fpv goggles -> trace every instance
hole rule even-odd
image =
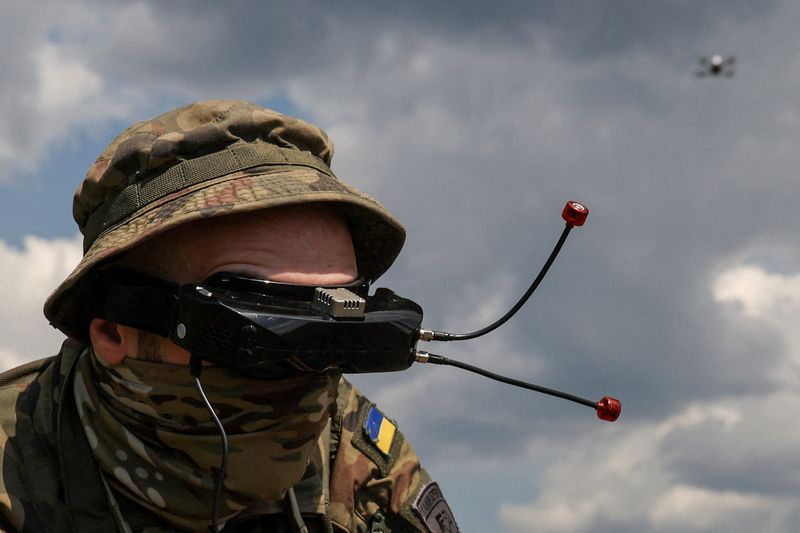
[[[254,377],[274,377],[301,372],[321,372],[334,367],[347,373],[384,372],[404,370],[414,363],[423,313],[419,305],[385,288],[379,288],[369,297],[368,284],[361,280],[342,286],[305,286],[268,281],[226,272],[214,274],[199,284],[180,285],[129,270],[113,267],[97,273],[98,298],[95,304],[96,316],[164,336],[196,357],[221,366],[232,367]]]

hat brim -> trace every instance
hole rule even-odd
[[[110,261],[120,253],[172,228],[197,220],[276,207],[317,202],[331,202],[339,208],[351,232],[360,276],[373,281],[389,268],[401,250],[405,239],[405,229],[386,209],[371,197],[326,174],[310,168],[300,167],[279,168],[269,167],[238,172],[184,189],[144,206],[122,222],[104,231],[93,241],[76,267],[48,298],[44,306],[44,313],[52,325],[71,337],[85,341],[88,336],[88,324],[91,317],[91,278],[88,274],[96,265]]]

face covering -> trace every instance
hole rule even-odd
[[[175,526],[193,529],[205,529],[210,521],[214,486],[212,472],[220,466],[220,436],[196,389],[187,367],[144,361],[126,357],[120,364],[110,364],[90,351],[79,360],[74,386],[79,415],[88,440],[106,481],[113,490],[145,507]],[[246,508],[259,503],[281,499],[289,488],[301,480],[320,436],[335,408],[335,399],[340,373],[311,374],[275,380],[249,379],[225,367],[204,366],[200,380],[207,396],[226,430],[229,446],[228,466],[219,509],[220,518],[224,521]]]

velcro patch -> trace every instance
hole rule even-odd
[[[422,489],[412,504],[412,508],[425,525],[426,525],[431,533],[461,533],[453,516],[451,509],[445,500],[441,491],[438,485],[435,481],[431,481]]]
[[[373,405],[364,421],[364,430],[367,436],[373,444],[384,456],[388,456],[391,449],[396,431],[396,427],[394,423],[388,419]]]
[[[388,418],[373,404],[363,401],[359,407],[359,423],[353,433],[351,441],[352,446],[375,464],[378,468],[381,477],[388,476],[403,449],[404,443],[404,438],[396,423]]]

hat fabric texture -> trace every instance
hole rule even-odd
[[[116,137],[92,165],[74,195],[73,215],[84,237],[84,256],[72,272],[47,299],[43,310],[50,323],[72,338],[86,339],[91,316],[92,270],[97,264],[110,262],[120,253],[171,228],[196,220],[281,206],[330,201],[341,212],[351,232],[360,276],[372,281],[387,270],[401,250],[405,237],[404,227],[376,200],[338,179],[329,168],[333,153],[333,145],[323,130],[306,122],[245,101],[233,100],[213,100],[188,105],[133,125]]]

